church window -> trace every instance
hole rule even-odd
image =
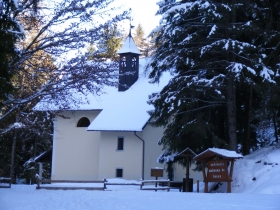
[[[132,67],[136,67],[136,58],[135,55],[132,59]]]
[[[117,146],[117,150],[123,150],[124,148],[124,138],[122,137],[118,137]]]
[[[122,178],[123,176],[123,169],[117,168],[116,171],[116,177],[118,178]]]
[[[90,124],[90,122],[88,118],[84,117],[83,117],[78,121],[77,126],[78,127],[88,127]]]
[[[121,59],[121,67],[126,67],[126,57],[124,55]]]

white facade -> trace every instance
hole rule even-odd
[[[85,127],[77,127],[78,120],[82,117],[87,117],[91,121],[98,115],[100,111],[77,111],[73,112],[69,111],[66,111],[61,114],[70,119],[66,119],[58,116],[54,122],[53,152],[52,165],[52,179],[57,180],[66,180],[70,179],[87,180],[97,179],[99,175],[95,172],[99,170],[98,169],[100,140],[100,132],[95,132],[93,133],[87,132]]]
[[[130,180],[151,179],[155,179],[151,175],[151,169],[156,167],[165,168],[163,164],[156,163],[158,158],[162,152],[162,147],[158,145],[158,141],[163,137],[163,128],[150,126],[148,122],[150,118],[148,111],[153,109],[152,105],[147,103],[149,94],[160,92],[169,81],[171,75],[165,73],[162,75],[159,83],[150,83],[146,66],[149,61],[148,57],[139,60],[139,65],[128,65],[133,64],[132,59],[139,58],[140,51],[137,48],[131,36],[129,36],[118,53],[122,54],[131,60],[125,59],[126,64],[120,67],[120,76],[123,72],[136,74],[136,81],[129,83],[129,87],[121,91],[114,87],[103,87],[102,92],[99,96],[92,94],[83,95],[75,89],[71,90],[72,94],[71,97],[77,101],[83,102],[78,107],[70,101],[68,105],[69,110],[62,111],[54,122],[52,170],[51,178],[54,180],[91,180],[117,177]],[[38,111],[60,111],[56,104],[52,104],[52,99],[46,96],[34,109]],[[174,169],[174,181],[181,181],[186,175],[185,169],[181,166],[175,164]],[[89,121],[87,127],[77,127],[78,121],[85,116]],[[201,180],[202,174],[198,173],[194,174],[190,168],[190,178],[199,179]],[[121,150],[118,146],[118,141],[121,142]],[[127,83],[121,84],[123,80],[119,79],[119,84],[123,85]],[[163,179],[168,177],[165,171]],[[68,103],[67,98],[65,102]]]
[[[101,111],[91,111],[65,111],[61,113],[65,118],[57,117],[54,123],[53,155],[52,164],[52,173],[51,178],[54,180],[91,180],[107,178],[117,178],[116,169],[122,169],[122,178],[127,180],[156,179],[150,176],[151,169],[156,167],[165,168],[164,164],[157,163],[157,159],[162,152],[162,148],[157,143],[163,134],[163,129],[159,127],[153,127],[148,124],[145,126],[142,132],[96,131],[87,131],[85,127],[77,127],[78,120],[83,117],[87,117],[92,122]],[[174,181],[181,181],[185,176],[185,169],[181,166],[175,164],[174,173]],[[194,173],[190,169],[190,178],[198,179],[202,180],[201,173]],[[117,147],[118,138],[124,138],[123,150],[118,150]],[[163,179],[168,177],[165,170]]]

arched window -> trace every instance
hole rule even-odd
[[[121,67],[126,67],[126,57],[124,55],[121,59]]]
[[[78,127],[88,127],[90,124],[90,122],[88,118],[84,117],[83,117],[78,121],[77,126]]]
[[[132,59],[132,67],[136,67],[136,58],[135,55]]]

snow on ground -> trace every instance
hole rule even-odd
[[[92,209],[96,210],[100,209],[105,210],[109,209],[120,210],[151,210],[156,209],[167,210],[171,209],[208,210],[280,210],[280,145],[276,146],[264,148],[236,161],[232,186],[232,193],[185,193],[181,192],[177,189],[173,189],[169,192],[165,191],[141,191],[139,186],[130,185],[126,186],[122,185],[111,185],[104,191],[70,190],[36,190],[36,185],[12,185],[12,188],[0,188],[0,210],[88,210]],[[108,179],[109,182],[139,183],[139,181],[115,179]],[[223,184],[216,192],[223,192],[223,187],[227,184]],[[196,189],[196,184],[193,188]]]
[[[238,193],[254,193],[275,194],[279,194],[279,200],[280,198],[280,144],[277,145],[263,148],[247,156],[240,160],[236,160],[235,167],[233,178],[232,191]],[[278,209],[280,210],[280,205]]]

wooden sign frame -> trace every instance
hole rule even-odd
[[[208,191],[208,182],[227,182],[227,193],[231,193],[231,186],[232,178],[234,163],[234,159],[219,159],[217,160],[213,160],[203,161],[202,164],[202,169],[205,185],[204,192],[207,193]],[[208,167],[207,168],[207,174],[206,171],[206,163]],[[228,169],[228,167],[230,164],[230,169]],[[208,172],[211,170],[213,170],[214,168],[214,171]],[[214,174],[217,177],[213,177]],[[223,170],[225,171],[220,171]],[[210,165],[210,169],[209,168]]]
[[[151,168],[151,176],[154,177],[163,177],[163,169],[161,168]]]
[[[212,160],[207,162],[207,180],[210,182],[226,182],[228,179],[228,167],[227,169],[228,161],[226,160]]]

